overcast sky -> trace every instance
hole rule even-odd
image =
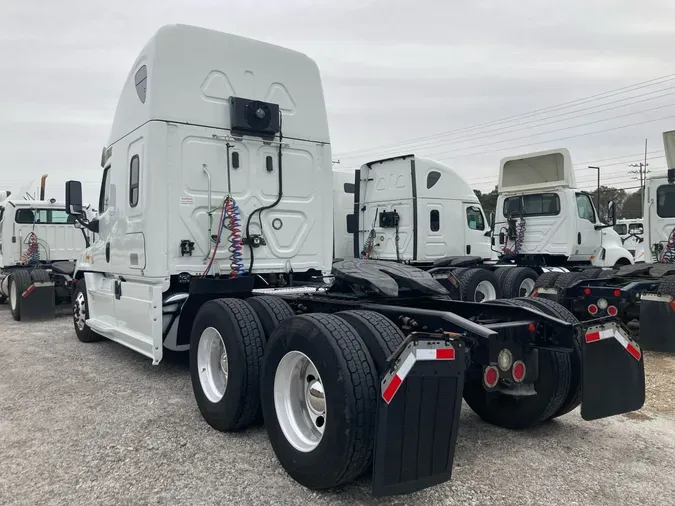
[[[477,189],[488,189],[495,185],[500,157],[559,146],[570,148],[575,163],[599,161],[608,184],[631,186],[625,163],[639,159],[647,137],[650,162],[655,171],[663,167],[661,131],[675,129],[675,76],[604,100],[579,104],[577,119],[555,120],[550,117],[573,111],[569,108],[539,116],[427,139],[434,136],[646,81],[675,73],[673,54],[675,3],[670,0],[567,0],[561,3],[538,0],[443,1],[439,0],[287,0],[275,2],[258,0],[194,0],[179,2],[164,0],[119,0],[112,2],[4,0],[0,20],[0,188],[15,189],[48,172],[48,196],[63,198],[63,181],[72,177],[85,182],[85,197],[94,200],[99,187],[101,147],[105,144],[118,95],[129,68],[148,38],[164,23],[192,24],[268,41],[305,52],[318,63],[323,77],[334,156],[344,166],[355,166],[379,156],[407,152],[431,155],[465,174]],[[578,172],[581,186],[592,186],[593,172]]]

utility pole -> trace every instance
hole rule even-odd
[[[649,164],[646,161],[646,151],[645,153],[645,162],[641,162],[638,164],[629,164],[630,167],[639,168],[639,170],[635,170],[629,171],[629,174],[637,174],[639,177],[633,177],[633,179],[639,180],[640,184],[641,202],[640,216],[642,217],[642,211],[644,207],[644,190],[646,179],[646,174],[651,171],[646,170]],[[647,144],[645,142],[645,147]]]

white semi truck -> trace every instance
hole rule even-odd
[[[125,81],[104,155],[99,216],[89,221],[83,213],[80,182],[66,183],[66,210],[97,236],[81,256],[74,274],[74,328],[81,342],[110,338],[160,363],[164,349],[189,349],[191,378],[197,406],[208,424],[220,431],[244,429],[262,416],[275,454],[292,478],[316,490],[343,484],[372,469],[374,495],[409,493],[450,479],[462,397],[484,420],[508,428],[527,428],[581,407],[584,419],[596,419],[640,408],[644,401],[644,361],[636,344],[626,338],[626,329],[610,320],[582,326],[559,306],[545,301],[479,304],[449,300],[448,292],[426,272],[404,264],[360,259],[333,262],[333,221],[331,151],[321,80],[316,64],[303,54],[253,40],[180,24],[161,28],[141,52]]]
[[[55,304],[71,303],[71,277],[77,260],[91,238],[91,232],[74,229],[75,218],[66,213],[64,202],[45,198],[45,175],[41,180],[39,200],[27,200],[15,198],[8,192],[3,192],[6,198],[0,202],[0,303],[9,300],[11,314],[15,320],[43,319],[53,317]],[[90,219],[93,215],[86,205],[82,212]]]
[[[675,339],[672,332],[664,331],[675,327],[675,131],[663,133],[664,145],[669,169],[660,174],[655,174],[646,181],[643,209],[644,232],[642,242],[638,243],[641,261],[631,265],[619,265],[616,269],[594,270],[563,275],[551,273],[539,279],[535,295],[560,302],[570,309],[579,319],[585,320],[605,316],[618,317],[631,326],[645,348],[661,351],[675,351]]]
[[[377,259],[408,264],[429,270],[459,298],[478,302],[497,299],[503,294],[498,275],[481,264],[491,258],[491,230],[480,203],[470,186],[456,171],[434,160],[410,154],[365,163],[357,170],[336,168],[333,172],[335,257],[343,259]],[[537,275],[532,271],[532,286]],[[452,268],[440,266],[452,263]],[[521,296],[508,292],[507,296]]]

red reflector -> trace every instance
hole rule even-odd
[[[513,366],[512,371],[513,378],[516,382],[520,382],[524,379],[525,375],[525,366],[523,362],[521,361],[516,361]]]
[[[675,311],[675,300],[671,300],[669,303],[670,308],[674,311]]]
[[[594,332],[590,333],[587,333],[585,337],[586,342],[588,343],[600,340],[600,333],[598,332]]]
[[[528,330],[531,332],[535,332],[536,328],[535,324],[534,323],[530,323],[528,327]]]
[[[629,343],[626,348],[626,349],[635,359],[639,361],[641,357],[641,352],[631,343]]]
[[[584,290],[584,294],[586,295],[590,295],[591,293],[591,289],[589,288],[585,288]]]
[[[437,349],[436,352],[436,359],[441,360],[454,360],[455,358],[455,352],[454,348],[445,348],[443,349]]]
[[[588,306],[588,312],[592,315],[594,315],[598,313],[598,308],[596,305],[592,304]]]
[[[615,289],[613,293],[615,297],[619,297],[621,295],[621,291],[619,289]]]
[[[394,375],[391,382],[384,391],[382,395],[384,399],[387,403],[391,402],[398,389],[402,383],[402,379],[398,375]]]
[[[536,288],[532,293],[532,297],[537,297],[539,293],[539,292]]]
[[[35,289],[35,285],[33,284],[32,284],[22,293],[22,297],[25,298],[29,296]]]
[[[485,369],[484,376],[484,381],[486,385],[490,388],[494,387],[497,383],[499,378],[499,374],[495,366],[489,366]]]
[[[618,313],[618,309],[614,306],[609,306],[607,310],[608,314],[613,317],[617,315]]]

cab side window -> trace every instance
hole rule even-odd
[[[473,206],[471,206],[466,208],[467,221],[469,229],[474,230],[485,230],[485,221],[482,213],[480,208]]]
[[[580,193],[576,193],[576,201],[578,212],[579,217],[588,221],[592,223],[596,223],[595,213],[590,197],[586,194]]]
[[[109,206],[110,184],[110,171],[111,167],[109,164],[104,170],[100,192],[98,210],[101,214],[106,211]]]
[[[132,208],[137,206],[139,201],[140,170],[140,160],[138,155],[134,155],[131,160],[130,165],[130,174],[129,197],[129,204]]]

